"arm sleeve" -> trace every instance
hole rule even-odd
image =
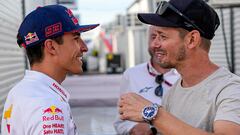
[[[122,120],[119,118],[119,114],[117,112],[117,116],[116,120],[113,125],[114,125],[115,131],[116,129],[117,134],[126,135],[128,135],[130,130],[138,123],[126,120]],[[120,95],[124,93],[125,93],[129,92],[130,88],[130,82],[128,73],[127,71],[125,72],[124,73],[121,80],[120,87]]]
[[[69,135],[69,120],[70,122],[69,112],[66,105],[62,102],[58,101],[59,102],[52,102],[48,100],[48,103],[45,102],[47,101],[43,101],[43,103],[33,104],[32,108],[31,109],[32,111],[27,115],[25,115],[29,117],[25,117],[26,120],[24,125],[26,125],[25,130],[25,134],[34,135],[42,135],[46,134],[53,135]]]
[[[218,95],[216,104],[217,106],[217,111],[215,119],[215,121],[218,120],[224,120],[231,121],[235,123],[240,124],[240,88],[239,83],[238,85],[227,87],[223,90],[222,90],[220,94]]]

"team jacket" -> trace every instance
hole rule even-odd
[[[3,113],[1,129],[3,135],[76,135],[76,127],[73,121],[71,114],[70,107],[68,102],[69,98],[69,93],[59,84],[54,80],[48,76],[42,73],[35,71],[26,71],[24,78],[14,87],[10,91],[6,100]]]

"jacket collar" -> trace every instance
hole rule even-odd
[[[64,101],[68,102],[70,97],[70,95],[66,89],[62,87],[59,83],[47,75],[41,72],[30,70],[26,70],[25,75],[26,78],[30,78],[38,81],[41,83],[43,83],[47,85],[57,94],[61,96]]]

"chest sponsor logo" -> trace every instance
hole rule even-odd
[[[63,111],[59,108],[53,105],[51,106],[50,107],[43,110],[43,114],[42,119],[44,121],[54,121],[52,120],[64,121]]]
[[[64,124],[60,123],[53,123],[51,124],[44,124],[43,127],[44,131],[43,129],[44,135],[51,134],[64,134]]]
[[[44,135],[57,134],[64,134],[64,118],[62,109],[59,108],[54,105],[51,106],[43,110],[43,114],[42,118],[43,124],[42,129],[43,127],[43,133]]]

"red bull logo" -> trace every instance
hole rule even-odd
[[[39,40],[38,36],[37,36],[36,32],[32,33],[28,33],[25,37],[24,35],[25,39],[26,45],[30,44]]]
[[[49,113],[50,114],[54,115],[60,113],[64,114],[63,113],[62,110],[53,105],[48,108],[44,110],[43,109],[43,114]]]

